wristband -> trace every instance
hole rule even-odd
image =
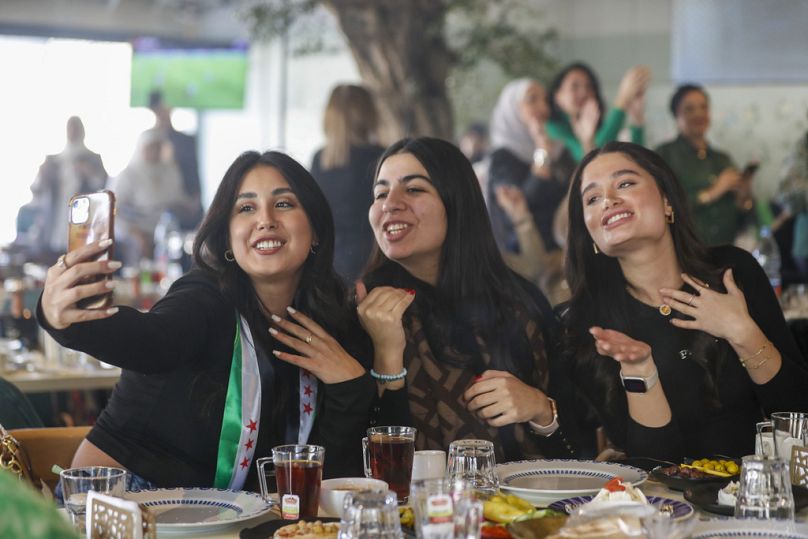
[[[401,372],[397,374],[391,375],[377,373],[372,367],[369,372],[371,376],[375,379],[381,384],[387,384],[387,383],[403,379],[405,378],[408,372],[406,368],[403,368]]]

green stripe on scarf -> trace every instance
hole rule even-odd
[[[240,323],[237,315],[236,322],[236,328],[229,380],[218,448],[216,472],[214,482],[214,487],[224,489],[229,487],[235,464],[235,459],[239,446],[242,424],[242,353],[240,333]]]

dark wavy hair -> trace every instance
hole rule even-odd
[[[334,239],[334,226],[329,204],[316,182],[305,168],[286,154],[275,151],[264,152],[248,151],[237,157],[227,170],[195,238],[193,252],[196,265],[217,280],[224,296],[247,321],[252,328],[266,328],[268,324],[250,278],[237,263],[227,261],[223,255],[230,247],[229,224],[239,190],[246,175],[257,166],[269,166],[275,168],[286,180],[298,199],[309,220],[318,244],[315,252],[309,254],[302,267],[302,272],[294,302],[297,308],[313,319],[338,340],[345,334],[350,317],[344,285],[333,269]],[[273,406],[271,424],[277,426],[282,419],[273,412],[280,412],[296,384],[293,380],[295,370],[282,361],[275,361],[273,354],[268,354],[277,371],[271,399],[280,406]],[[266,329],[252,332],[254,339],[267,352],[271,351],[272,341]]]
[[[446,236],[441,249],[439,277],[435,288],[437,317],[450,324],[462,315],[488,341],[498,347],[504,338],[505,328],[512,324],[516,312],[525,312],[537,319],[541,317],[539,308],[526,292],[526,287],[532,286],[507,267],[497,247],[479,183],[470,162],[454,144],[437,138],[404,138],[387,148],[380,158],[375,175],[376,179],[384,160],[396,154],[411,154],[424,166],[445,207],[447,223]],[[409,276],[399,264],[387,258],[376,244],[364,275],[373,283],[373,275],[383,274],[394,282],[378,283],[395,286],[404,286],[398,281]]]
[[[557,93],[560,89],[567,75],[571,72],[576,70],[584,72],[590,82],[600,113],[597,128],[600,128],[605,112],[605,107],[601,92],[599,80],[591,67],[584,63],[580,62],[575,62],[564,67],[552,80],[548,88],[547,95],[547,99],[550,110],[550,120],[557,122],[563,121],[566,115],[557,104],[555,97]]]
[[[669,105],[669,109],[673,117],[676,118],[678,114],[679,105],[686,95],[692,92],[700,92],[709,101],[709,95],[701,85],[693,84],[689,83],[678,86],[671,98]]]
[[[599,407],[605,406],[613,411],[619,409],[621,395],[625,407],[625,399],[618,377],[619,365],[613,361],[605,361],[597,355],[589,330],[595,324],[631,334],[633,321],[629,315],[628,285],[617,259],[594,251],[592,238],[585,224],[581,188],[584,171],[593,160],[604,154],[621,153],[651,175],[660,191],[674,211],[675,222],[669,225],[677,258],[684,272],[708,283],[711,288],[723,291],[722,270],[709,262],[706,247],[696,235],[684,190],[667,164],[659,155],[639,145],[625,142],[609,142],[599,149],[593,150],[586,155],[575,171],[571,181],[568,201],[569,223],[565,269],[572,297],[564,314],[565,326],[564,347],[570,355],[575,379]],[[715,382],[722,365],[729,353],[726,342],[718,342],[706,333],[697,333],[691,346],[692,358],[704,368],[708,376],[708,393],[705,397],[705,404],[715,405],[718,397]]]

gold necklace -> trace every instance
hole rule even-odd
[[[672,309],[670,305],[665,303],[663,303],[658,306],[658,311],[661,315],[666,316],[666,317],[670,315],[672,311]]]

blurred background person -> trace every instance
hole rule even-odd
[[[311,173],[325,194],[334,214],[336,241],[334,263],[336,271],[344,278],[352,282],[358,277],[368,259],[374,242],[373,234],[367,219],[368,209],[372,203],[372,185],[375,166],[384,149],[376,143],[378,136],[378,116],[371,94],[360,85],[337,85],[332,91],[326,107],[323,124],[326,142],[324,147],[315,153],[311,167]]]
[[[149,107],[155,116],[155,122],[154,129],[161,131],[166,135],[171,148],[170,152],[179,169],[181,175],[183,192],[185,196],[181,204],[177,205],[174,209],[180,225],[183,230],[195,230],[203,218],[203,209],[201,201],[201,184],[199,174],[196,137],[175,130],[171,120],[171,110],[166,104],[162,92],[156,90],[149,93]]]
[[[153,255],[155,229],[164,212],[173,210],[188,200],[183,192],[180,170],[170,155],[169,141],[164,132],[156,129],[150,129],[141,134],[134,153],[129,163],[121,173],[110,181],[110,186],[117,198],[116,242],[120,257],[126,266],[137,266],[142,258],[150,259]]]
[[[516,223],[509,219],[506,211],[499,203],[495,191],[500,185],[511,185],[519,187],[526,198],[531,215],[546,250],[550,251],[559,248],[552,235],[553,217],[566,192],[569,178],[575,166],[574,160],[563,144],[550,139],[545,127],[550,115],[544,88],[536,81],[527,77],[509,82],[502,90],[492,113],[490,124],[492,152],[488,174],[488,206],[494,232],[501,249],[513,253],[520,253],[521,249],[515,230]]]
[[[616,140],[628,116],[631,141],[638,144],[644,144],[644,120],[645,94],[650,78],[650,71],[645,67],[637,66],[630,68],[625,74],[619,86],[613,108],[607,112],[602,98],[599,81],[593,70],[586,64],[578,62],[569,65],[562,69],[550,84],[549,92],[550,119],[547,123],[547,131],[550,137],[563,143],[573,156],[576,162],[581,160],[587,152],[608,142]]]
[[[693,84],[685,84],[677,88],[670,101],[670,112],[674,116],[679,134],[676,138],[657,147],[656,152],[664,159],[674,172],[684,188],[693,214],[696,231],[707,245],[732,244],[743,224],[742,214],[752,206],[749,189],[744,183],[744,179],[728,154],[711,147],[708,143],[706,136],[710,126],[710,108],[709,97],[704,88]]]
[[[488,148],[488,130],[485,124],[481,122],[476,122],[469,125],[459,139],[459,147],[470,162],[474,165],[481,161],[485,158]]]
[[[793,217],[792,231],[793,239],[787,247],[800,274],[799,278],[804,282],[808,279],[808,133],[806,133],[797,142],[785,162],[785,171],[777,193],[776,198],[782,207],[783,211],[778,221],[782,222]]]
[[[29,251],[34,258],[41,258],[50,262],[55,259],[55,255],[67,249],[68,201],[75,194],[92,192],[104,188],[108,177],[100,155],[89,150],[84,144],[85,130],[82,120],[77,116],[72,116],[66,121],[66,145],[61,153],[47,156],[31,188],[33,196],[32,202],[23,207],[18,214],[18,233],[15,243]]]

